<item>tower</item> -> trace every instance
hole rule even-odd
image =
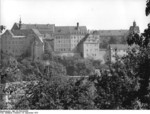
[[[137,26],[135,21],[133,21],[133,26],[130,26],[129,32],[132,33],[140,33],[140,31],[139,26]]]
[[[136,22],[134,20],[133,25],[133,27],[136,27]]]

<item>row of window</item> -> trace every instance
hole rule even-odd
[[[87,47],[91,47],[95,46],[95,47],[99,45],[100,44],[86,44]]]
[[[117,52],[115,51],[120,52],[120,51],[123,52],[127,52],[127,50],[122,50],[115,48],[117,49],[112,50],[113,52]]]
[[[70,43],[70,41],[58,40],[54,43]]]
[[[58,41],[54,43],[59,44],[61,44],[59,43],[66,44],[71,43],[69,42],[62,41]],[[76,44],[80,42],[81,41],[77,40],[72,43],[76,43]]]
[[[23,41],[5,41],[4,44],[23,44],[25,42]]]
[[[98,49],[86,49],[87,53],[89,50],[90,52],[93,51],[98,51]]]
[[[71,51],[71,49],[70,48],[64,49],[66,48],[61,48],[54,50],[57,51]]]
[[[55,47],[70,47],[72,45],[68,44],[56,44]]]
[[[24,51],[23,50],[19,50],[15,49],[17,50],[13,49],[11,51],[9,50],[10,51],[6,50],[2,50],[6,53],[11,53],[16,54],[20,54]]]
[[[75,43],[71,44],[55,44],[55,47],[71,47],[69,46],[73,47],[78,45]]]
[[[85,55],[90,56],[96,57],[96,54],[89,54],[91,55],[87,54]]]
[[[68,38],[75,39],[80,39],[84,37],[82,36],[72,36],[68,37],[64,36],[56,36],[55,39],[63,39],[64,41],[64,39],[68,40]]]

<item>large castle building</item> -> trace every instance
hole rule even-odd
[[[1,36],[0,45],[1,43],[1,52],[6,53],[16,57],[23,56],[23,57],[28,56],[29,56],[34,60],[42,59],[43,58],[43,54],[49,51],[51,52],[52,51],[57,54],[64,55],[73,55],[78,54],[82,56],[84,58],[103,59],[105,52],[103,48],[107,49],[103,46],[105,44],[104,40],[107,41],[107,39],[113,39],[112,42],[116,39],[121,42],[122,40],[126,38],[129,33],[129,32],[134,31],[139,32],[139,27],[135,25],[137,24],[133,21],[133,26],[131,26],[129,30],[100,30],[89,32],[88,31],[86,27],[87,26],[80,26],[78,22],[75,26],[55,26],[55,24],[23,24],[20,19],[19,23],[14,23],[14,24],[11,30],[6,30]]]

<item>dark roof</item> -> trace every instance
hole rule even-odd
[[[25,29],[23,30],[11,30],[12,33],[16,36],[27,36],[32,34],[36,35],[38,39],[42,42],[43,42],[42,38],[43,40],[43,35],[36,29]]]
[[[43,41],[43,37],[41,33],[36,29],[32,29],[34,33],[38,38],[42,43]]]
[[[17,35],[22,36],[27,36],[33,34],[34,34],[39,37],[43,39],[53,39],[53,38],[50,34],[46,33],[45,34],[41,33],[38,29],[27,29],[21,30],[23,29],[19,30],[15,30],[13,29],[11,30],[14,35],[19,36]]]
[[[87,29],[86,26],[79,26],[79,28],[76,27],[78,26],[56,26],[55,29],[55,34],[86,34],[87,33]]]
[[[43,33],[43,38],[46,39],[53,39],[53,32],[51,31],[39,31],[42,35]]]
[[[99,31],[94,31],[95,34],[99,34],[101,36],[125,36],[123,35],[128,34],[129,30],[97,30]]]
[[[21,24],[21,28],[22,30],[25,29],[36,29],[44,31],[44,30],[48,31],[46,30],[50,31],[54,31],[54,29],[55,25],[53,24]],[[18,27],[19,29],[19,23],[15,23]]]
[[[36,29],[32,29],[35,34],[40,37],[41,36],[43,35]]]
[[[39,30],[40,33],[43,34],[47,34],[52,35],[53,33],[56,34],[83,34],[87,33],[87,29],[86,26],[79,26],[77,29],[77,26],[55,26],[55,24],[21,24],[21,28],[20,30],[36,29]],[[19,23],[15,23],[13,27],[12,26],[12,30],[19,30]]]
[[[49,34],[49,35],[53,34],[53,31],[43,30],[45,31],[40,30],[39,32],[42,34]]]
[[[27,36],[23,35],[18,35],[14,34],[11,30],[6,30],[4,34],[7,33],[8,33],[14,38],[25,38]],[[2,36],[3,36],[3,35],[2,34]]]
[[[129,49],[129,45],[125,44],[111,44],[109,45],[112,50],[116,49],[121,50],[125,50]]]
[[[15,29],[11,30],[13,34],[19,36],[17,35],[21,35],[28,36],[29,34],[33,34],[33,33],[32,29],[19,30],[13,30]]]

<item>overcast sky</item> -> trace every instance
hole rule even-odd
[[[141,33],[147,26],[148,20],[150,20],[150,17],[146,17],[145,14],[146,0],[0,0],[1,1],[0,8],[1,20],[1,24],[5,25],[8,29],[10,29],[14,23],[19,21],[19,19],[20,15],[23,23],[42,24],[54,24],[57,26],[75,26],[78,21],[80,23],[79,24],[83,26],[85,25],[89,29],[97,29],[95,30],[104,29],[129,29],[135,19],[136,23],[140,26]]]

